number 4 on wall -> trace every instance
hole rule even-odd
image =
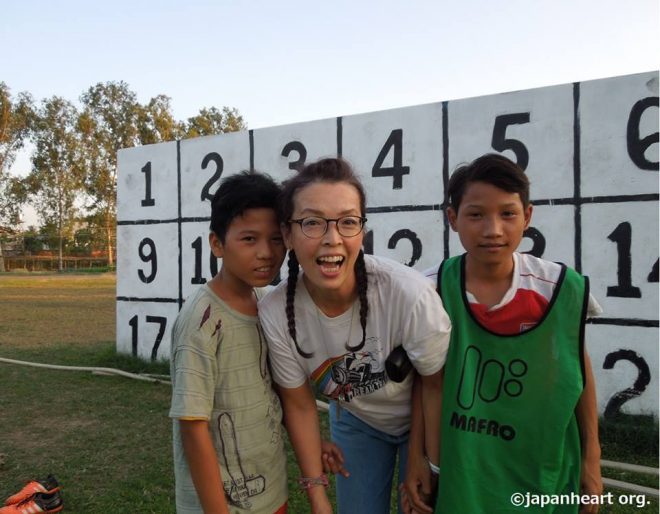
[[[372,169],[372,177],[393,177],[393,189],[402,189],[403,180],[403,176],[410,174],[410,166],[402,166],[402,153],[403,133],[403,129],[394,129],[391,133],[381,150]],[[393,165],[390,167],[383,167],[383,162],[393,148]]]

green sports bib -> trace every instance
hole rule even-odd
[[[584,364],[583,357],[584,323],[588,300],[588,280],[564,265],[545,315],[537,325],[516,335],[504,336],[488,331],[473,318],[465,293],[465,258],[458,256],[445,261],[438,274],[438,290],[452,322],[451,340],[445,368],[441,430],[441,469],[436,514],[521,512],[574,513],[579,510],[574,501],[563,505],[547,505],[542,509],[537,505],[517,506],[511,501],[514,493],[541,495],[578,493],[581,461],[580,443],[575,408],[583,389]]]

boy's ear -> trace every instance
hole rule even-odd
[[[524,218],[525,220],[524,229],[526,229],[530,226],[532,216],[533,208],[532,204],[530,203],[524,210]]]
[[[218,236],[213,232],[209,232],[209,243],[211,250],[213,254],[216,258],[223,258],[223,245]]]
[[[452,229],[456,232],[457,232],[456,224],[457,214],[455,210],[451,207],[447,207],[446,210],[446,214],[450,225]]]

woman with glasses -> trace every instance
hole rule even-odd
[[[386,359],[396,347],[402,346],[421,378],[421,397],[424,409],[426,433],[437,434],[439,429],[439,378],[447,350],[450,322],[432,285],[421,274],[393,261],[364,254],[362,250],[366,205],[364,189],[347,162],[340,159],[324,159],[308,165],[283,185],[280,207],[284,238],[288,251],[288,278],[259,303],[259,313],[268,342],[274,380],[278,384],[287,428],[302,474],[299,483],[306,490],[314,514],[333,512],[324,489],[328,482],[323,470],[317,406],[311,384],[330,401],[331,438],[343,451],[345,468],[351,476],[336,476],[338,514],[389,514],[392,483],[397,454],[399,458],[399,482],[404,478],[410,422],[413,372],[400,382],[391,381],[385,370]],[[426,451],[437,456],[437,444],[429,440]]]

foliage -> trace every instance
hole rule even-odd
[[[80,166],[81,160],[80,138],[76,130],[77,112],[72,103],[59,97],[44,100],[36,115],[33,133],[35,149],[32,159],[33,169],[26,179],[27,186],[31,195],[36,198],[35,206],[42,217],[45,226],[50,225],[58,240],[59,269],[62,270],[62,261],[64,241],[72,236],[77,213],[75,202],[83,188],[84,178],[84,169]]]
[[[72,251],[79,253],[93,248],[107,251],[111,266],[115,237],[116,213],[117,153],[119,149],[192,137],[203,136],[246,129],[246,124],[237,109],[228,107],[206,107],[185,121],[178,121],[173,115],[171,98],[160,93],[142,105],[125,81],[111,81],[90,86],[80,97],[81,107],[79,113],[69,101],[56,97],[46,101],[37,110],[29,93],[22,92],[12,97],[8,86],[0,81],[0,225],[19,225],[22,206],[28,202],[33,204],[41,217],[41,224],[48,224],[59,220],[63,246],[69,236],[72,240]],[[30,176],[23,180],[5,173],[14,161],[17,153],[29,138],[38,146],[32,159],[33,168]],[[66,223],[74,218],[76,202],[71,201],[72,197],[86,199],[84,209],[89,231],[74,238],[74,223]],[[43,177],[50,177],[52,181],[43,183]],[[71,126],[71,114],[76,118]]]
[[[112,264],[112,240],[116,214],[117,151],[122,148],[134,147],[139,143],[139,132],[138,122],[140,110],[136,95],[124,81],[100,83],[89,88],[80,98],[83,108],[78,123],[84,149],[82,160],[83,165],[86,170],[85,188],[92,201],[89,207],[93,213],[101,216],[104,222],[107,245],[109,252],[109,264]]]
[[[34,226],[30,226],[27,230],[23,232],[23,247],[26,254],[30,255],[34,255],[38,253],[44,249],[45,242],[44,237],[40,234],[38,229]]]
[[[158,95],[150,100],[148,104],[143,106],[138,106],[138,121],[139,139],[141,144],[152,144],[179,139],[183,136],[184,132],[183,124],[175,120],[171,111],[171,99],[164,95]]]
[[[28,200],[20,180],[5,173],[11,166],[18,152],[23,146],[32,124],[34,113],[32,96],[25,92],[19,93],[16,98],[12,99],[9,88],[5,83],[0,81],[0,224],[15,226],[20,223],[21,206]]]
[[[27,202],[28,196],[26,185],[20,178],[5,174],[0,174],[0,224],[4,224],[14,227],[19,225],[21,221],[21,214],[22,206]]]
[[[221,111],[215,107],[209,108],[202,108],[196,116],[188,118],[185,130],[185,137],[189,138],[245,130],[247,127],[242,117],[235,108],[223,107]]]
[[[11,166],[15,158],[16,154],[22,147],[30,129],[34,114],[32,97],[28,92],[20,92],[13,101],[10,95],[10,89],[4,82],[0,81],[0,176]]]

